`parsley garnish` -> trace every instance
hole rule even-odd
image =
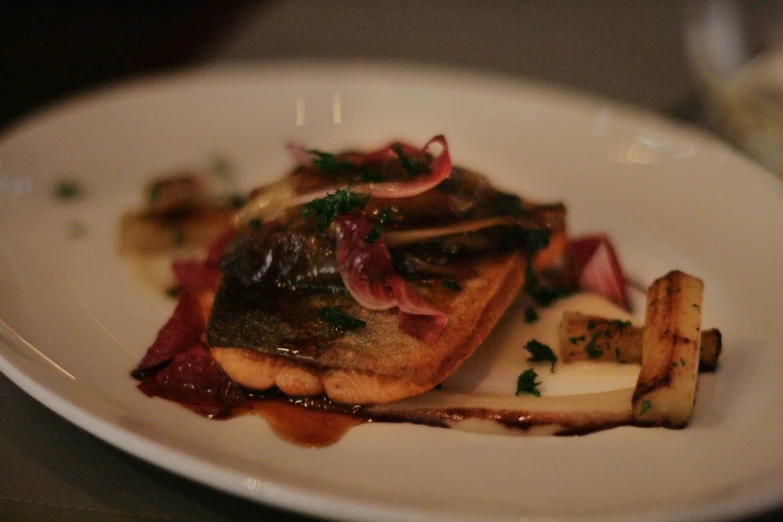
[[[345,189],[339,189],[334,193],[327,194],[325,197],[315,199],[304,205],[301,210],[301,214],[303,218],[315,217],[318,230],[322,231],[326,230],[335,219],[341,214],[354,210],[360,210],[365,207],[369,199],[370,195],[357,193],[350,190],[351,186]]]
[[[460,285],[455,281],[450,279],[446,279],[442,282],[442,286],[447,289],[458,292],[462,289]]]
[[[254,231],[258,231],[261,230],[262,224],[262,222],[260,218],[252,218],[247,223],[249,228]]]
[[[538,377],[535,371],[531,367],[518,376],[516,395],[531,394],[537,397],[541,396],[540,391],[536,388],[542,383],[534,381]]]
[[[603,350],[595,346],[597,340],[600,336],[600,334],[595,334],[585,346],[584,349],[589,359],[593,359],[600,358],[603,354]]]
[[[386,206],[379,212],[378,219],[372,231],[365,236],[365,242],[369,244],[373,244],[379,239],[382,232],[387,222],[390,218],[392,213],[392,207]]]
[[[323,307],[318,312],[319,318],[330,325],[333,329],[341,332],[365,327],[366,325],[365,321],[361,320],[350,315],[341,309],[333,307]]]
[[[356,165],[350,162],[339,159],[336,155],[312,149],[305,151],[313,157],[312,160],[313,165],[324,173],[330,176],[335,176],[346,173],[345,171],[356,168]]]
[[[58,200],[72,200],[80,198],[83,194],[83,188],[77,181],[71,180],[65,180],[59,182],[56,187],[55,194]]]
[[[651,402],[648,400],[643,400],[641,403],[640,411],[639,416],[644,415],[652,406]]]
[[[246,197],[240,194],[233,194],[229,196],[229,203],[234,209],[238,209],[245,205],[247,201]]]
[[[87,236],[89,230],[86,224],[79,221],[72,221],[69,226],[69,236],[72,238],[82,238]]]
[[[183,230],[181,229],[176,229],[173,234],[172,239],[172,244],[175,246],[180,246],[184,244],[185,242],[185,235]]]
[[[226,179],[230,177],[233,169],[232,168],[230,160],[226,157],[221,155],[217,155],[212,158],[211,167],[212,172],[219,178]]]
[[[581,335],[577,337],[571,337],[569,338],[569,342],[573,345],[575,345],[582,341],[585,341],[586,339],[585,335]]]
[[[148,199],[148,203],[150,204],[154,203],[161,197],[162,187],[160,183],[155,183],[151,186],[147,197]]]
[[[403,168],[412,176],[416,176],[430,172],[430,167],[426,162],[418,160],[414,158],[410,158],[404,154],[403,150],[399,144],[394,144],[391,148],[398,157]]]
[[[623,321],[618,319],[616,319],[611,321],[613,325],[621,329],[623,328],[630,327],[632,323],[631,322],[630,320]]]
[[[524,315],[525,322],[529,324],[533,323],[538,320],[539,316],[534,307],[530,306],[525,308]]]
[[[595,328],[596,324],[595,320],[591,320],[593,319],[589,320],[587,324],[587,328],[588,330],[592,330]]]
[[[549,346],[534,339],[525,344],[525,349],[529,351],[532,356],[526,360],[533,362],[542,362],[547,361],[551,362],[551,373],[554,373],[555,365],[558,359],[558,358]]]

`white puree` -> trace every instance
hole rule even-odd
[[[524,306],[519,302],[510,308],[485,342],[474,355],[443,383],[443,390],[486,395],[514,395],[519,374],[532,366],[538,375],[542,396],[550,396],[605,391],[635,386],[640,365],[585,361],[565,364],[560,359],[555,366],[555,373],[550,373],[551,363],[532,363],[527,361],[531,354],[523,348],[529,340],[535,339],[550,346],[559,358],[558,331],[561,316],[564,311],[573,311],[615,319],[633,320],[627,312],[597,295],[582,293],[558,301],[548,308],[538,309],[539,319],[530,325],[524,321]]]

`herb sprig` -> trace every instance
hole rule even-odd
[[[529,394],[539,397],[542,395],[537,388],[541,383],[535,381],[538,376],[534,369],[530,368],[518,376],[516,395]]]
[[[327,194],[325,197],[315,199],[304,205],[301,210],[301,216],[306,219],[311,217],[315,218],[318,230],[322,231],[326,230],[339,215],[354,210],[360,210],[364,208],[369,200],[370,194],[362,194],[351,191],[351,187],[343,189],[339,189],[334,193]]]
[[[334,330],[342,332],[359,328],[362,328],[366,326],[366,322],[352,316],[346,312],[336,307],[323,307],[317,312],[320,319],[331,326]]]
[[[404,152],[399,144],[395,144],[390,147],[398,157],[403,168],[407,173],[414,177],[423,174],[431,172],[429,165],[426,161],[421,161],[413,157],[408,157]]]
[[[306,150],[306,152],[312,156],[312,161],[313,165],[325,174],[331,176],[337,176],[345,173],[345,172],[356,168],[356,164],[339,159],[335,154],[329,153],[314,149]]]
[[[535,339],[527,342],[524,348],[531,353],[531,357],[526,360],[533,362],[551,362],[551,373],[554,373],[555,369],[555,365],[558,359],[551,347]]]
[[[386,205],[380,212],[376,223],[373,229],[365,237],[365,242],[369,244],[374,244],[379,238],[392,214],[392,208]]]

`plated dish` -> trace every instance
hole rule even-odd
[[[775,348],[783,336],[774,307],[781,285],[778,266],[783,256],[783,189],[778,181],[711,139],[621,107],[531,85],[443,72],[388,67],[291,65],[202,71],[120,86],[86,96],[40,114],[7,131],[0,141],[0,282],[7,297],[1,304],[0,369],[31,395],[85,429],[143,459],[212,486],[262,502],[336,518],[394,520],[592,519],[723,519],[747,514],[780,501],[777,480],[783,473],[783,455],[774,443],[783,423],[778,402],[783,355]],[[275,179],[289,163],[282,145],[292,139],[331,149],[372,146],[394,136],[421,143],[442,131],[464,165],[486,172],[495,184],[508,190],[566,202],[575,232],[606,231],[613,237],[630,276],[646,285],[675,266],[705,280],[704,324],[721,326],[725,343],[719,375],[701,378],[692,425],[685,431],[622,428],[578,438],[504,438],[405,425],[362,425],[332,446],[315,452],[280,442],[262,420],[249,417],[212,423],[172,404],[148,399],[135,391],[128,370],[138,362],[174,303],[139,282],[116,255],[116,221],[121,211],[136,204],[138,187],[153,173],[181,166],[207,165],[219,157],[230,161],[238,186],[245,189]],[[562,394],[594,389],[594,379],[552,381],[547,393]],[[520,323],[506,322],[488,340],[499,345],[521,338]],[[84,186],[82,197],[61,200],[53,192],[67,178]],[[475,390],[489,392],[492,385],[473,375]],[[613,375],[608,381],[622,382],[628,375]]]

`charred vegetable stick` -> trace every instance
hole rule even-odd
[[[665,276],[654,281],[647,294],[646,312],[642,338],[642,363],[633,398],[633,411],[636,424],[681,428],[687,424],[691,415],[695,398],[701,337],[700,329],[703,294],[703,282],[699,279],[679,271],[673,271]]]
[[[559,343],[561,359],[564,363],[587,360],[606,361],[638,364],[642,362],[642,341],[643,329],[626,321],[582,314],[575,312],[564,312],[561,320],[559,332]],[[699,370],[703,372],[715,371],[722,348],[722,339],[719,329],[709,329],[701,333],[701,350],[699,364]]]

